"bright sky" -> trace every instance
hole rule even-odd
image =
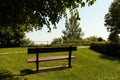
[[[82,29],[82,31],[86,34],[83,37],[85,38],[91,36],[96,36],[101,37],[105,39],[107,39],[107,38],[109,34],[107,31],[105,26],[104,25],[104,17],[107,12],[108,14],[108,9],[110,5],[113,0],[96,0],[95,4],[90,7],[87,7],[87,6],[83,8],[80,8],[79,10],[81,19],[80,22],[80,26]],[[62,30],[66,29],[65,28],[65,21],[66,20],[62,19],[57,26],[57,29],[53,29],[52,28],[51,33],[46,32],[49,30],[45,27],[44,26],[42,30],[30,32],[26,34],[27,38],[30,38],[30,40],[35,41],[51,41],[55,38],[58,38],[62,36],[63,34],[62,35]]]

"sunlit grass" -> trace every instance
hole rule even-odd
[[[3,53],[5,54],[14,53],[22,53],[27,51],[27,48],[23,47],[24,48],[0,48],[0,54],[4,54]]]
[[[117,59],[111,60],[107,59],[107,55],[106,57],[102,57],[104,56],[100,54],[87,48],[78,48],[78,50],[74,52],[73,53],[74,56],[76,56],[76,58],[72,59],[72,68],[68,68],[61,70],[42,72],[37,73],[29,74],[23,76],[19,76],[22,77],[27,78],[29,80],[119,80],[120,78],[120,61]],[[17,53],[19,54],[14,53],[17,48],[16,49],[10,49],[11,53],[13,51],[13,53],[7,54],[0,54],[0,69],[5,69],[11,72],[16,75],[20,75],[22,70],[28,69],[32,69],[35,68],[35,63],[27,63],[26,60],[27,57],[34,57],[36,56],[29,55],[26,53],[27,51],[22,54]],[[54,61],[44,62],[40,63],[40,67],[50,66],[54,66],[65,65],[67,64],[67,60],[56,60]],[[57,53],[58,54],[54,53],[55,54],[43,54],[40,56],[45,56],[60,55],[67,54],[65,53],[61,54]],[[7,49],[2,50],[3,53],[7,51],[8,53],[9,49],[5,48]],[[21,50],[27,50],[26,48],[22,48]],[[1,48],[0,50],[1,52]]]

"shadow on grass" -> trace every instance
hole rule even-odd
[[[115,56],[105,55],[103,54],[99,57],[101,58],[111,60],[113,61],[116,60],[120,61],[120,57],[119,56]]]
[[[39,71],[37,71],[34,69],[35,70],[27,69],[21,70],[21,76],[23,76],[31,74],[39,73],[43,72],[56,71],[68,69],[68,67],[66,66],[57,66],[53,67],[48,67],[40,68]]]
[[[0,80],[26,80],[28,79],[24,79],[15,75],[11,72],[7,70],[0,70]]]

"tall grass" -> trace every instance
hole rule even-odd
[[[74,56],[76,56],[76,58],[72,59],[72,68],[67,68],[60,70],[44,71],[36,73],[27,74],[22,76],[21,74],[20,76],[21,72],[22,71],[35,68],[35,63],[27,63],[26,60],[27,57],[35,57],[31,55],[28,55],[26,52],[22,54],[17,54],[13,52],[14,53],[6,54],[0,54],[0,69],[4,69],[9,71],[13,73],[14,74],[27,79],[30,80],[119,80],[120,78],[120,61],[117,59],[112,59],[112,60],[108,57],[91,50],[87,48],[78,48],[78,50],[74,52],[73,53]],[[67,60],[54,60],[56,61],[44,62],[40,63],[40,67],[50,66],[65,65],[67,64]],[[63,55],[67,53],[60,54],[58,52],[57,54],[56,53],[52,54],[44,54],[40,56],[44,56],[59,55]],[[8,50],[6,49],[4,52],[5,52]],[[25,49],[23,50],[28,50],[26,49]]]

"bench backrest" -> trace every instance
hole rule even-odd
[[[28,54],[42,53],[54,52],[58,52],[71,51],[76,51],[77,49],[77,47],[69,46],[71,47],[51,47],[37,48],[28,48]]]

